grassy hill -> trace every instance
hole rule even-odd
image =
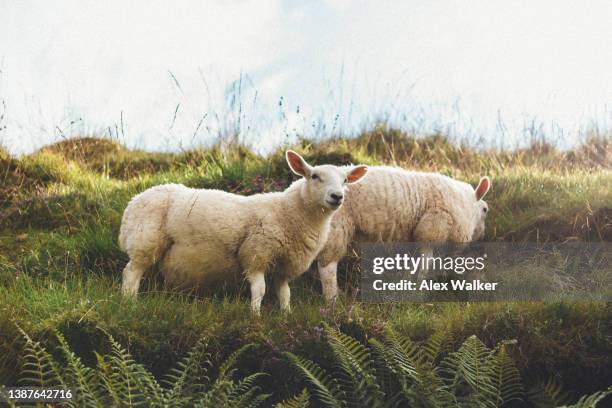
[[[281,316],[271,294],[264,300],[263,319],[250,319],[248,296],[243,290],[210,298],[163,293],[154,274],[143,285],[144,294],[135,300],[120,297],[120,275],[126,260],[116,241],[123,209],[133,195],[153,185],[174,181],[198,188],[218,188],[242,194],[282,190],[293,180],[280,149],[264,158],[245,147],[233,145],[175,153],[158,153],[130,150],[109,139],[83,138],[66,140],[19,159],[0,149],[0,384],[17,384],[26,341],[19,328],[51,349],[57,345],[56,331],[61,332],[75,353],[91,366],[96,362],[94,351],[109,350],[108,342],[101,332],[110,333],[157,377],[174,365],[202,336],[208,339],[213,367],[245,343],[257,343],[256,352],[242,366],[271,374],[260,385],[277,400],[299,393],[305,385],[296,378],[285,375],[290,369],[282,353],[289,350],[316,360],[326,348],[321,339],[322,321],[360,340],[381,337],[388,328],[419,342],[443,332],[451,338],[450,349],[455,349],[473,334],[491,348],[502,340],[517,339],[510,351],[527,385],[553,378],[574,396],[605,388],[612,377],[612,305],[605,303],[531,303],[362,305],[356,302],[350,261],[345,263],[341,272],[344,294],[334,309],[323,305],[318,282],[308,275],[293,284],[292,315]],[[337,138],[320,142],[304,140],[295,148],[313,163],[347,164],[351,163],[388,164],[446,174],[475,184],[485,173],[493,178],[493,188],[487,197],[490,209],[486,240],[567,240],[612,241],[612,140],[595,138],[565,153],[545,144],[511,152],[477,151],[448,143],[440,134],[418,139],[382,126],[352,139]]]

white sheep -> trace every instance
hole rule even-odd
[[[265,275],[272,273],[282,310],[290,311],[290,291],[288,282],[306,271],[325,242],[328,234],[332,215],[343,203],[345,186],[360,180],[367,172],[367,166],[359,166],[349,169],[328,165],[312,167],[293,151],[287,151],[286,158],[291,170],[304,178],[298,180],[283,192],[270,193],[242,196],[218,190],[194,189],[175,184],[160,185],[147,190],[132,199],[124,212],[119,238],[120,248],[128,254],[130,259],[123,272],[122,290],[126,294],[136,294],[143,273],[153,265],[158,264],[166,282],[175,287],[187,288],[204,287],[216,280],[228,281],[245,278],[250,282],[252,310],[259,315],[261,301],[265,293]]]
[[[370,167],[366,181],[348,189],[344,206],[334,215],[327,242],[317,257],[319,274],[326,301],[332,301],[337,293],[337,265],[353,242],[392,242],[409,241],[427,243],[453,242],[462,243],[480,239],[484,235],[485,223],[488,206],[482,199],[491,187],[491,180],[487,177],[482,177],[476,189],[468,184],[440,174],[407,171],[400,168],[386,167]]]

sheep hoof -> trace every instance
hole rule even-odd
[[[128,297],[136,297],[138,291],[133,288],[126,285],[122,287],[122,295]]]
[[[337,295],[335,295],[331,297],[326,297],[325,302],[327,306],[333,307],[336,305],[337,301]]]

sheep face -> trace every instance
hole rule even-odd
[[[478,185],[475,190],[475,211],[474,216],[475,226],[472,238],[472,240],[479,240],[484,237],[485,229],[485,222],[488,211],[488,205],[483,199],[489,190],[491,186],[491,182],[489,178],[485,176],[486,177],[482,177]]]
[[[472,240],[479,240],[484,237],[485,229],[485,224],[486,216],[488,212],[488,204],[484,201],[481,200],[476,203],[476,212],[475,216],[476,220],[473,236]]]
[[[359,166],[349,169],[344,169],[331,165],[310,166],[299,154],[289,150],[286,155],[287,161],[291,170],[295,173],[305,178],[302,188],[304,200],[321,207],[333,211],[338,209],[344,201],[345,191],[347,184],[357,183],[367,174],[367,166]]]

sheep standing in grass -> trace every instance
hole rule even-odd
[[[327,242],[317,257],[319,274],[321,279],[324,295],[327,301],[332,301],[337,293],[337,264],[354,241],[369,242],[390,242],[411,241],[427,243],[456,242],[463,243],[480,239],[484,234],[488,206],[482,199],[489,190],[491,183],[489,177],[483,177],[475,190],[468,184],[439,174],[412,172],[398,168],[386,167],[370,167],[367,180],[351,188],[346,195],[345,205],[333,216],[331,229]]]
[[[242,196],[217,190],[194,189],[174,184],[163,185],[151,188],[133,198],[124,212],[119,238],[120,247],[128,254],[130,259],[124,270],[122,287],[125,294],[136,294],[144,271],[158,263],[166,282],[176,287],[187,288],[204,287],[216,280],[226,281],[247,278],[250,284],[252,310],[259,315],[261,301],[265,293],[265,275],[271,273],[274,279],[281,308],[287,312],[290,307],[290,291],[288,282],[306,271],[327,239],[333,213],[342,206],[346,184],[356,183],[367,173],[367,167],[359,166],[349,169],[328,165],[311,167],[296,152],[288,151],[285,157],[292,171],[303,177],[283,192]]]

